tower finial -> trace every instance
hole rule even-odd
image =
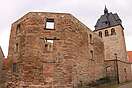
[[[104,14],[107,14],[108,12],[108,10],[105,4]]]

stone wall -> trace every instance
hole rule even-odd
[[[114,81],[118,82],[119,79],[119,83],[128,82],[126,81],[131,81],[132,79],[131,64],[131,63],[118,60],[114,59],[116,60],[107,60],[105,61],[106,67],[105,65],[106,72],[106,76],[110,78],[114,83]]]
[[[118,65],[119,69],[119,77],[120,83],[130,81],[132,80],[132,74],[131,67],[131,63],[128,63],[120,61],[118,63],[119,67]]]
[[[51,88],[55,87],[56,88],[70,88],[77,87],[78,84],[83,83],[83,84],[91,82],[103,77],[104,75],[104,62],[103,64],[104,58],[104,47],[102,39],[100,38],[95,34],[88,28],[78,20],[76,18],[69,14],[59,13],[39,13],[41,12],[32,13],[32,12],[27,14],[23,17],[14,23],[12,25],[11,33],[10,37],[9,46],[9,50],[8,59],[12,61],[12,64],[10,68],[9,72],[11,76],[7,81],[7,85],[11,88],[14,86],[15,88],[19,87],[20,88]],[[55,26],[53,30],[46,30],[46,21],[47,17],[49,19],[54,19],[54,22]],[[53,46],[52,50],[48,51],[47,50],[47,46],[45,42],[45,39],[52,39],[53,41]],[[18,71],[14,72],[12,70],[12,66],[15,62],[17,70]],[[19,32],[17,32],[18,30],[17,31],[18,24],[20,28]]]
[[[108,69],[110,73],[109,72],[109,76],[112,76],[113,80],[115,78],[115,81],[116,79],[116,75],[117,71],[116,66],[116,61],[115,61],[116,59],[120,61],[118,61],[119,69],[118,68],[119,76],[119,80],[120,82],[124,82],[127,80],[125,79],[130,80],[132,80],[131,73],[131,66],[130,62],[128,65],[128,61],[126,48],[124,34],[124,29],[121,25],[117,25],[117,26],[110,27],[98,30],[96,31],[95,29],[95,33],[99,35],[99,32],[102,32],[102,38],[104,43],[105,59],[107,62],[105,67],[107,68],[108,65]],[[113,35],[111,31],[113,28],[115,31],[115,32]],[[108,36],[105,35],[105,31],[107,30],[108,32]],[[126,73],[125,75],[124,71],[123,69],[125,68],[126,69]],[[127,73],[127,75],[126,79],[124,78]],[[129,79],[127,79],[128,76]]]
[[[106,75],[109,79],[110,77],[110,80],[115,81],[117,81],[117,74],[118,76],[117,71],[116,60],[106,60],[105,63]]]
[[[128,61],[127,57],[126,46],[124,36],[124,30],[121,25],[117,25],[117,26],[107,28],[99,30],[99,31],[95,31],[95,33],[97,33],[99,35],[100,30],[102,33],[102,38],[104,42],[105,56],[105,60],[112,60],[116,58],[115,56],[115,52],[116,53],[119,60],[124,61]],[[116,34],[111,35],[111,29],[114,28],[116,33]],[[109,36],[105,36],[105,30],[108,30]]]

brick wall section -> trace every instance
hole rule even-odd
[[[103,64],[104,58],[104,49],[102,40],[88,28],[78,20],[76,18],[69,14],[59,13],[49,13],[33,12],[35,13],[30,12],[20,19],[14,23],[12,25],[11,33],[10,37],[9,46],[9,51],[8,58],[14,62],[12,63],[17,63],[18,69],[17,73],[13,73],[11,67],[9,73],[12,75],[11,79],[8,79],[7,84],[10,88],[14,87],[17,88],[17,87],[22,88],[41,88],[53,88],[51,87],[58,88],[73,88],[73,86],[77,86],[80,82],[85,83],[87,83],[103,77],[104,75],[104,67],[103,69],[104,63]],[[49,52],[47,52],[45,47],[44,38],[53,38],[57,40],[54,40],[53,51]],[[45,30],[45,26],[46,18],[53,18],[55,22],[55,30]],[[19,34],[16,34],[16,28],[19,23],[21,25]],[[19,50],[16,54],[15,50],[15,46],[17,42],[19,46]],[[90,43],[90,33],[92,36],[92,43]],[[91,49],[93,52],[93,57],[91,54]]]
[[[132,80],[131,77],[132,79],[131,65],[131,63],[118,60],[119,61],[113,60],[108,60],[110,61],[106,60],[105,62],[106,66],[105,65],[106,70],[106,74],[109,78],[110,76],[110,78],[113,82],[114,80],[117,81],[118,80],[117,77],[119,77],[119,82],[121,83],[125,82],[130,81]],[[118,73],[117,70],[117,66],[118,68]]]

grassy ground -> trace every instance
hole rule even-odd
[[[102,85],[95,88],[118,88],[119,85],[115,84],[106,84]]]
[[[104,84],[97,87],[95,88],[118,88],[118,87],[132,82],[132,81],[128,81],[130,82],[127,82],[119,84],[112,83],[108,84]]]

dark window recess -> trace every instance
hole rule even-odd
[[[93,43],[93,39],[91,34],[89,35],[90,37],[90,44],[92,44]]]
[[[99,31],[99,35],[102,39],[102,33],[103,32]]]
[[[126,69],[127,68],[124,68],[124,72],[127,72]]]
[[[105,24],[108,24],[107,20],[106,22],[105,20]]]
[[[105,30],[105,36],[109,36],[109,34],[108,30]]]
[[[90,51],[91,56],[91,60],[93,60],[93,55],[94,57],[93,50]]]
[[[45,47],[48,47],[48,44],[45,44]]]
[[[46,29],[49,30],[55,29],[55,26],[54,19],[47,19],[46,22]]]
[[[111,35],[116,35],[116,33],[115,28],[112,28],[111,31]]]
[[[20,33],[20,31],[21,25],[19,23],[16,28],[16,34]]]
[[[18,52],[19,51],[19,47],[18,43],[16,43],[15,48],[15,52]]]
[[[12,67],[12,71],[15,72],[17,72],[17,64],[15,63],[13,63]]]

